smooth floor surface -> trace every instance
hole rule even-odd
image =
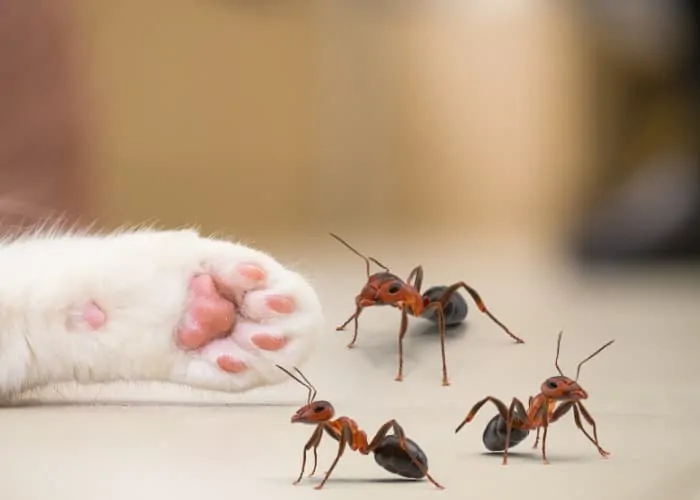
[[[357,499],[359,495],[403,498],[536,499],[700,499],[700,369],[696,360],[700,350],[700,270],[687,269],[581,272],[556,260],[513,252],[476,254],[469,258],[449,246],[438,252],[417,246],[410,251],[373,253],[381,261],[393,259],[394,271],[405,276],[420,259],[426,271],[425,287],[463,279],[478,289],[493,313],[527,341],[517,346],[471,303],[467,326],[448,333],[447,352],[451,387],[442,387],[438,336],[430,323],[413,318],[405,343],[405,381],[395,382],[399,312],[380,308],[363,314],[356,349],[346,349],[352,333],[334,331],[353,310],[353,298],[363,283],[364,265],[354,256],[330,245],[297,261],[316,285],[326,309],[328,327],[311,361],[302,369],[318,388],[318,398],[332,401],[339,413],[353,417],[371,435],[386,421],[395,417],[428,454],[431,474],[447,488],[440,492],[428,483],[399,480],[375,464],[373,457],[346,452],[324,490],[312,489],[335,456],[337,445],[326,437],[320,447],[317,477],[292,486],[301,465],[302,448],[313,428],[290,423],[290,417],[305,400],[306,390],[292,383],[240,395],[208,394],[171,386],[125,384],[109,387],[57,387],[29,396],[29,405],[0,410],[0,427],[2,431],[0,496],[2,500],[184,499],[295,498]],[[532,449],[534,433],[514,450],[508,466],[501,466],[501,456],[486,454],[480,438],[485,424],[496,412],[488,405],[456,436],[454,430],[477,399],[493,394],[507,402],[515,395],[526,403],[547,376],[553,375],[557,332],[564,330],[560,365],[573,378],[579,361],[612,337],[616,342],[582,369],[580,382],[590,395],[586,406],[596,420],[602,446],[612,454],[604,460],[575,426],[572,414],[550,428],[548,439],[550,466],[542,465],[539,451]]]

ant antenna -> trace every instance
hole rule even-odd
[[[297,368],[295,366],[295,371],[301,376],[306,383],[308,388],[310,389],[310,393],[308,399],[308,403],[311,403],[315,399],[317,392],[315,388],[302,372]]]
[[[557,370],[561,376],[565,376],[558,364],[558,360],[560,352],[560,348],[563,332],[563,330],[559,332],[558,337],[556,355],[555,359],[555,363],[554,363]]]
[[[579,363],[577,369],[576,378],[575,380],[577,381],[579,377],[581,368],[584,363],[588,361],[594,357],[614,342],[614,340],[611,340],[605,344],[589,356]]]
[[[312,385],[299,369],[295,367],[295,371],[302,377],[303,381],[294,375],[289,371],[279,365],[276,365],[279,369],[283,371],[289,376],[296,381],[301,385],[305,387],[309,390],[309,396],[308,394],[307,404],[311,403],[314,399],[317,392],[313,385]]]
[[[365,261],[366,265],[366,269],[367,277],[370,278],[370,261],[373,262],[386,271],[389,272],[389,268],[385,266],[378,261],[372,257],[367,257],[362,254],[357,250],[350,245],[341,238],[333,233],[329,233],[329,235],[337,240],[345,246],[354,253],[360,257]]]

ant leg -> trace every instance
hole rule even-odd
[[[340,434],[339,445],[337,455],[330,468],[326,473],[325,477],[320,484],[314,487],[318,490],[322,488],[330,476],[339,461],[345,450],[346,444],[352,440],[352,432],[349,427],[344,426]]]
[[[474,405],[460,425],[456,428],[455,433],[458,433],[462,427],[473,420],[478,412],[485,403],[490,401],[496,406],[499,413],[503,419],[507,422],[508,420],[508,408],[503,402],[498,399],[491,396],[487,396],[487,397],[479,401]]]
[[[318,458],[317,454],[317,450],[323,436],[323,431],[321,431],[318,438],[314,444],[313,446],[314,460],[314,465],[312,470],[308,477],[312,477],[315,473],[317,468]]]
[[[344,330],[346,326],[360,314],[362,309],[358,304],[356,307],[356,311],[341,325],[337,327],[336,326],[336,331],[340,331]]]
[[[440,302],[432,302],[424,309],[436,308],[438,320],[438,325],[440,336],[441,348],[443,377],[442,386],[449,386],[446,363],[445,340],[445,320],[443,306]]]
[[[544,418],[542,428],[543,428],[542,437],[542,455],[543,463],[548,466],[549,462],[546,456],[546,440],[548,428],[548,425],[547,418]]]
[[[582,404],[579,402],[574,408],[574,418],[577,426],[584,434],[596,447],[601,455],[606,458],[611,454],[601,447],[598,441],[597,430],[595,421]],[[583,427],[579,414],[579,408],[583,416],[593,428],[594,437],[591,437]]]
[[[359,305],[355,315],[354,316],[354,332],[353,337],[351,341],[348,345],[347,348],[352,348],[354,345],[357,339],[358,333],[358,328],[359,316],[362,310],[362,309]]]
[[[506,421],[506,433],[504,451],[502,465],[507,465],[508,457],[508,451],[510,443],[510,439],[513,421],[513,412],[515,404],[515,397],[508,408],[507,416]]]
[[[548,415],[548,423],[554,423],[560,419],[569,412],[574,405],[574,401],[565,401],[558,406],[555,410]]]
[[[538,427],[536,431],[536,438],[534,443],[532,447],[533,449],[537,449],[539,443],[540,437],[540,427]]]
[[[299,483],[303,477],[303,476],[305,469],[307,456],[307,452],[310,447],[309,444],[311,440],[310,440],[304,448],[303,452],[303,456],[301,470],[299,475],[296,481],[294,481],[293,485],[295,485]],[[311,439],[313,439],[313,435]]]
[[[353,337],[351,341],[347,347],[352,348],[357,340],[358,332],[358,320],[361,313],[364,307],[357,305],[356,310],[348,319],[347,321],[340,326],[336,328],[336,331],[340,331],[344,330],[349,323],[354,320],[354,333]]]
[[[523,343],[525,341],[515,335],[487,309],[483,301],[477,291],[463,282],[457,282],[446,289],[439,300],[443,307],[448,303],[450,298],[460,287],[465,289],[476,303],[480,311],[490,317],[490,319],[500,326],[506,333],[518,343]]]
[[[379,445],[388,432],[393,429],[394,435],[398,438],[401,448],[408,454],[412,461],[433,485],[440,489],[444,489],[444,487],[438,483],[434,479],[420,462],[415,459],[408,451],[406,441],[405,431],[396,420],[392,419],[381,426],[369,444],[368,443],[363,451],[360,447],[360,451],[367,453],[373,452]]]
[[[293,484],[295,485],[299,483],[303,477],[305,469],[307,457],[307,453],[309,449],[313,448],[314,452],[314,470],[315,472],[317,460],[316,455],[316,450],[321,440],[323,431],[323,427],[319,426],[314,432],[306,444],[303,451],[303,457],[301,470],[298,478]]]
[[[537,449],[540,438],[540,427],[537,427],[536,432],[536,438],[534,443],[532,447],[533,449]],[[533,397],[531,395],[528,399],[528,406],[532,406]]]
[[[527,411],[521,401],[517,398],[513,398],[509,407],[506,420],[506,432],[504,454],[502,465],[507,465],[508,455],[508,451],[510,447],[510,438],[512,429],[514,426],[521,427],[528,427],[529,421],[527,414]],[[518,421],[516,424],[516,413],[518,417]]]
[[[314,446],[313,448],[314,460],[314,464],[313,468],[311,472],[308,476],[309,478],[314,476],[315,472],[316,472],[318,459],[317,454],[317,446]]]
[[[398,340],[398,344],[399,364],[398,373],[395,379],[397,381],[402,381],[403,377],[403,340],[405,335],[407,331],[408,323],[408,313],[406,309],[402,307],[401,312],[402,312],[400,330]]]
[[[414,287],[419,294],[420,294],[423,280],[423,268],[419,265],[411,271],[406,281],[407,284]],[[415,277],[415,280],[412,284],[412,281]]]
[[[597,429],[596,424],[593,418],[583,404],[579,401],[577,404],[578,408],[583,416],[586,420],[593,428],[594,438],[596,442],[598,442]]]
[[[558,421],[560,419],[570,411],[574,404],[574,401],[567,401],[560,404],[554,411],[550,412],[547,416],[548,422],[551,423]],[[533,445],[533,449],[536,449],[539,441],[540,435],[540,427],[538,427],[537,432],[535,444]]]

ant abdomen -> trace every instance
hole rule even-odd
[[[455,291],[451,296],[449,301],[444,308],[445,326],[454,326],[460,324],[466,319],[468,312],[468,305],[465,299],[459,292]],[[424,299],[430,302],[437,301],[442,295],[448,286],[435,286],[426,290],[422,295]],[[435,309],[431,308],[423,313],[421,317],[430,321],[437,322],[437,315]]]
[[[424,472],[412,461],[411,456],[423,466],[424,470],[428,470],[428,460],[426,455],[420,447],[413,441],[406,437],[405,440],[408,453],[401,447],[399,440],[395,435],[387,435],[382,440],[379,445],[374,451],[374,456],[376,463],[391,473],[410,479],[420,479],[426,476]]]
[[[490,451],[495,452],[500,452],[505,451],[506,432],[507,432],[505,419],[499,413],[492,418],[485,427],[482,438],[484,446]],[[509,449],[514,447],[523,441],[529,435],[529,431],[525,429],[521,429],[511,428]]]

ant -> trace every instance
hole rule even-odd
[[[423,269],[421,265],[414,268],[405,282],[401,278],[390,272],[389,268],[385,266],[372,257],[366,257],[338,236],[330,232],[329,234],[366,262],[367,282],[355,299],[356,310],[344,324],[336,328],[337,332],[343,330],[354,319],[354,335],[347,347],[352,348],[357,340],[358,332],[358,318],[364,308],[375,306],[390,306],[400,309],[402,313],[398,344],[399,363],[398,372],[395,381],[403,381],[403,339],[407,331],[409,314],[415,317],[422,317],[433,320],[437,316],[441,345],[442,356],[443,386],[450,385],[448,380],[445,351],[445,323],[457,324],[466,317],[467,309],[463,298],[456,292],[460,288],[464,288],[476,303],[480,311],[487,315],[518,343],[525,343],[522,339],[510,332],[508,328],[492,315],[477,292],[465,283],[461,281],[446,287],[433,287],[421,295],[423,276]],[[370,275],[370,262],[374,263],[385,271]]]
[[[596,422],[580,401],[588,399],[588,393],[577,383],[582,365],[597,355],[615,341],[608,342],[578,364],[576,378],[572,380],[564,375],[558,364],[562,335],[561,331],[558,336],[555,366],[560,375],[546,379],[541,386],[541,392],[529,400],[527,409],[517,398],[513,398],[509,407],[494,397],[488,396],[475,404],[463,422],[456,428],[455,433],[459,432],[464,425],[471,421],[486,402],[490,401],[498,408],[498,413],[488,424],[483,435],[483,442],[489,451],[504,451],[503,465],[507,465],[508,449],[516,445],[526,438],[530,430],[538,430],[533,448],[537,448],[540,437],[540,429],[542,429],[542,458],[545,465],[549,463],[546,454],[546,441],[548,426],[563,417],[573,408],[575,424],[596,447],[601,456],[606,457],[610,454],[601,447],[598,441]],[[584,429],[581,420],[581,414],[593,429],[593,437]],[[505,423],[505,436],[502,435]]]
[[[316,390],[299,369],[295,368],[301,379],[297,377],[283,367],[275,365],[300,384],[308,389],[309,393],[307,403],[296,411],[290,422],[316,425],[316,428],[304,448],[301,471],[294,485],[300,482],[304,474],[308,449],[313,449],[314,459],[314,467],[309,477],[314,475],[317,465],[317,449],[325,432],[333,439],[339,442],[337,455],[322,481],[314,489],[321,489],[330,476],[347,446],[353,451],[366,455],[373,453],[376,463],[388,471],[406,478],[419,479],[425,477],[439,489],[445,489],[431,477],[427,470],[428,464],[426,455],[417,444],[405,436],[403,428],[393,419],[383,424],[369,443],[366,431],[361,430],[356,422],[350,418],[343,416],[334,419],[335,409],[329,401],[315,401]],[[393,435],[388,435],[389,430],[393,430]]]

